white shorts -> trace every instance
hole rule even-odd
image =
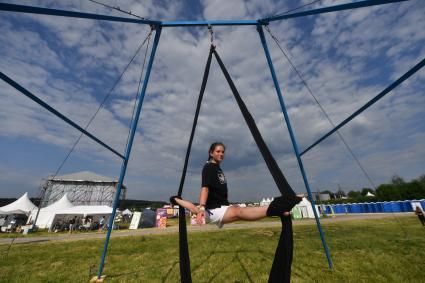
[[[211,209],[207,209],[205,214],[205,218],[207,223],[211,223],[215,224],[220,228],[222,228],[224,224],[223,222],[222,224],[222,220],[225,214],[225,213],[230,206],[222,206],[219,208]]]

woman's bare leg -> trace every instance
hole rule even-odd
[[[268,208],[268,206],[255,207],[246,207],[230,206],[227,210],[223,218],[222,222],[225,223],[230,223],[239,220],[253,221],[261,219],[265,217],[266,217],[266,213]],[[290,212],[286,212],[282,215],[284,216],[288,216]]]
[[[266,214],[267,212],[268,206],[254,207],[246,207],[230,206],[227,210],[223,218],[223,223],[230,223],[238,220],[242,220],[253,221],[261,219],[267,216]],[[283,212],[282,216],[289,216],[290,212]],[[303,199],[304,195],[304,194],[300,194],[296,196]]]

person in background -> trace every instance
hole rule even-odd
[[[77,216],[76,216],[70,220],[69,223],[69,233],[71,234],[75,228],[76,220]]]
[[[103,227],[104,227],[105,217],[106,216],[102,216],[99,221],[99,232],[102,231]]]

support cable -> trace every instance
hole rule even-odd
[[[137,56],[143,46],[152,33],[152,29],[142,43],[138,48],[135,53],[132,57],[129,62],[125,67],[106,95],[96,111],[87,124],[84,128],[86,130],[90,125],[93,121],[98,113],[111,95],[113,91],[121,80],[124,74]],[[58,174],[69,157],[81,139],[83,135],[84,134],[80,134],[80,135],[72,147],[67,155],[58,168],[53,176],[53,179]]]
[[[142,17],[132,13],[130,9],[130,11],[121,10],[119,6],[112,6],[102,3],[98,1],[92,0],[88,0],[92,2],[103,6],[120,12],[130,15],[143,20],[148,20],[149,18]]]
[[[284,12],[275,14],[271,16],[269,16],[270,18],[273,17],[281,16],[298,10],[307,6],[309,6],[318,2],[320,2],[323,0],[316,0],[314,1],[313,1],[309,3],[307,3],[303,5],[301,5],[295,8],[288,10]]]
[[[139,52],[145,43],[150,37],[152,33],[152,27],[149,33],[130,60],[121,73],[118,78],[108,92],[99,106],[97,110],[84,128],[84,130],[88,130],[87,129],[95,118],[98,113],[104,105],[109,97],[111,96],[112,92],[118,84],[126,71],[137,56]],[[82,132],[74,144],[51,178],[54,179],[60,171],[80,141],[84,134]],[[36,224],[37,219],[39,215],[40,210],[44,201],[45,193],[47,188],[42,187],[43,190],[38,209],[34,222],[33,229]]]
[[[130,123],[129,130],[126,143],[126,147],[127,149],[129,139],[131,132],[131,127],[134,117],[137,101],[139,97],[140,86],[142,82],[143,74],[144,72],[147,55],[149,48],[151,36],[153,30],[152,29],[148,36],[148,40],[143,62],[141,72],[138,83],[137,88],[136,97],[135,95],[134,103],[132,111],[131,119]]]
[[[301,73],[289,57],[285,52],[281,46],[279,41],[271,32],[270,28],[266,24],[265,28],[269,34],[273,39],[291,66],[298,76],[299,78],[306,88],[308,92],[313,98],[325,116],[328,121],[334,129],[336,127],[332,120],[314,94],[312,90],[309,86]],[[335,131],[357,164],[368,180],[372,187],[376,190],[376,186],[356,155],[342,135],[339,131]]]

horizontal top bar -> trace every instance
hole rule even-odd
[[[190,26],[233,26],[267,24],[273,21],[281,20],[312,15],[331,12],[353,9],[377,5],[408,1],[410,0],[366,0],[352,3],[338,5],[305,11],[297,13],[288,14],[277,16],[264,18],[259,20],[220,20],[188,21],[158,21],[138,19],[132,18],[111,16],[98,14],[87,13],[53,9],[22,5],[4,3],[0,3],[0,11],[5,11],[18,12],[59,16],[81,18],[101,20],[144,24],[167,27]]]
[[[312,15],[332,12],[359,8],[377,5],[394,3],[399,2],[408,1],[410,0],[367,0],[365,1],[360,1],[352,3],[338,5],[311,10],[295,13],[278,16],[270,17],[259,20],[258,22],[262,24],[266,24],[273,21],[306,16]]]
[[[0,10],[6,11],[27,13],[48,15],[55,16],[59,16],[79,18],[91,19],[121,22],[135,23],[153,25],[160,25],[161,23],[160,21],[156,21],[139,19],[111,16],[98,14],[86,13],[70,11],[53,9],[22,5],[10,4],[4,3],[0,3]]]
[[[245,25],[257,25],[259,21],[255,20],[211,20],[209,21],[163,21],[162,24],[163,27],[187,26],[209,26],[207,25],[216,26],[233,26],[238,25],[236,26]]]

